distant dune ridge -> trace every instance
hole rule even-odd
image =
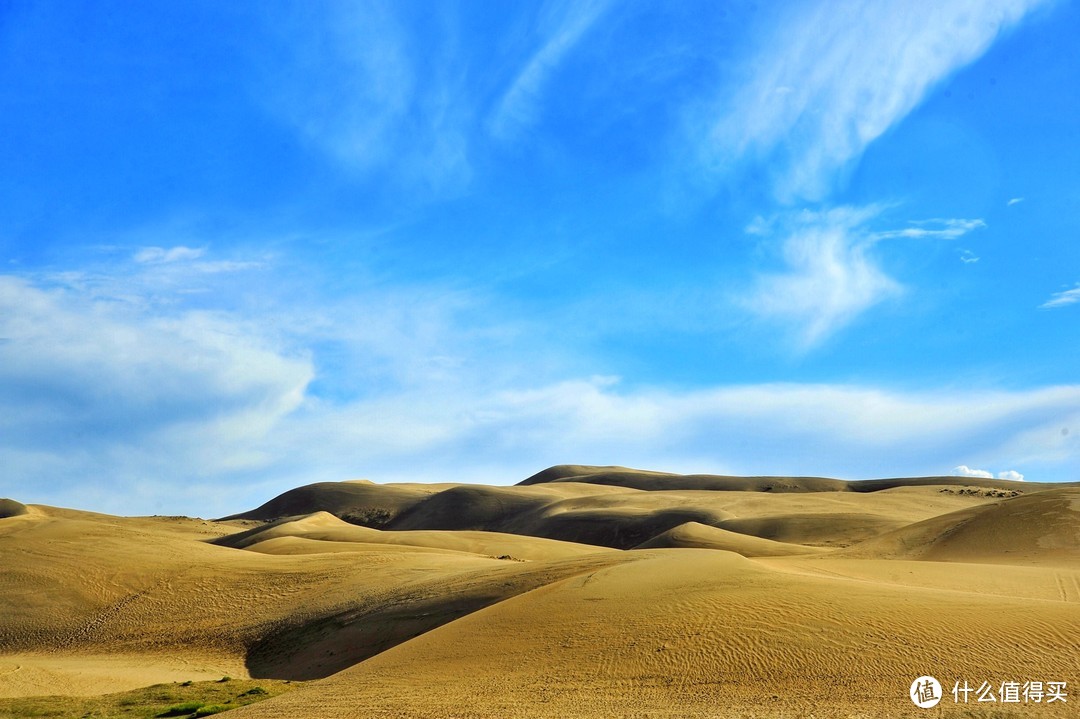
[[[5,498],[0,498],[0,519],[24,515],[28,513],[27,507],[21,503],[11,499]]]
[[[627,487],[651,491],[698,489],[702,490],[739,491],[810,492],[840,491],[872,492],[905,486],[958,486],[1005,490],[1016,490],[1017,481],[974,477],[944,476],[858,480],[854,481],[817,477],[687,475],[637,470],[614,466],[606,467],[595,467],[579,465],[558,465],[542,471],[522,481],[519,485],[529,485],[557,482],[582,482]],[[1027,483],[1030,492],[1060,485],[1043,483]]]
[[[962,477],[846,481],[815,477],[729,477],[561,464],[514,485],[321,483],[293,489],[248,512],[215,521],[170,517],[121,518],[0,499],[0,697],[49,693],[89,694],[173,681],[246,676],[323,680],[230,714],[239,717],[501,717],[923,716],[906,695],[912,678],[931,673],[943,681],[1067,681],[1077,693],[1070,703],[1038,706],[1039,717],[1075,716],[1080,690],[1080,483],[1044,484]],[[936,716],[966,716],[949,696]]]
[[[379,485],[363,482],[321,483],[291,490],[257,508],[225,519],[273,520],[325,511],[353,524],[387,530],[473,530],[525,535],[623,549],[635,547],[683,524],[695,523],[771,540],[816,546],[846,546],[936,515],[935,507],[969,507],[970,501],[954,502],[956,490],[976,493],[982,501],[1067,486],[951,476],[850,481],[813,477],[734,477],[707,475],[683,475],[609,467],[561,465],[544,470],[512,487],[473,485]],[[930,506],[910,493],[917,488],[932,488],[942,494]],[[803,496],[764,499],[749,493]]]

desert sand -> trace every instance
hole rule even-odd
[[[324,483],[293,489],[244,514],[213,521],[181,517],[117,517],[0,499],[0,697],[103,694],[161,683],[233,677],[305,680],[298,689],[228,713],[238,717],[903,717],[1080,716],[1080,483],[1042,484],[950,477],[845,481],[810,477],[720,477],[566,465],[546,470],[515,485]],[[1002,682],[1066,682],[1067,702],[1001,703]],[[933,709],[916,708],[907,694],[912,680],[930,674],[944,684],[944,699]],[[955,704],[951,691],[956,681],[992,685],[997,702]]]

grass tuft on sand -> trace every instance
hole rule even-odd
[[[267,679],[255,680],[242,680],[232,679],[227,682],[212,681],[159,684],[130,691],[93,697],[52,696],[0,699],[0,719],[48,718],[121,719],[153,719],[162,718],[189,719],[213,715],[280,695],[302,685],[302,683]]]

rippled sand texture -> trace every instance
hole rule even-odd
[[[184,518],[123,518],[0,500],[0,697],[52,694],[89,695],[165,682],[233,676],[317,680],[279,697],[229,713],[237,717],[622,717],[1077,716],[1080,702],[1080,484],[1048,485],[950,477],[845,482],[819,478],[747,478],[675,475],[613,468],[553,467],[514,487],[346,482],[299,487],[244,515],[215,522]],[[934,710],[919,710],[907,697],[911,680],[929,673],[946,684],[1037,680],[1069,682],[1068,704],[954,706],[951,694]]]

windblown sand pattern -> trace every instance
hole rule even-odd
[[[560,466],[546,470],[516,486],[326,483],[292,490],[247,513],[217,521],[172,517],[117,517],[0,500],[0,697],[98,694],[166,682],[234,677],[317,680],[273,699],[232,711],[230,717],[713,717],[1078,716],[1080,702],[1080,483],[1042,484],[950,477],[845,482],[826,478],[688,476],[605,467]],[[955,705],[949,691],[955,682],[1067,681],[1067,703]],[[934,675],[946,686],[946,698],[933,710],[918,709],[908,697],[909,684],[920,675]]]

